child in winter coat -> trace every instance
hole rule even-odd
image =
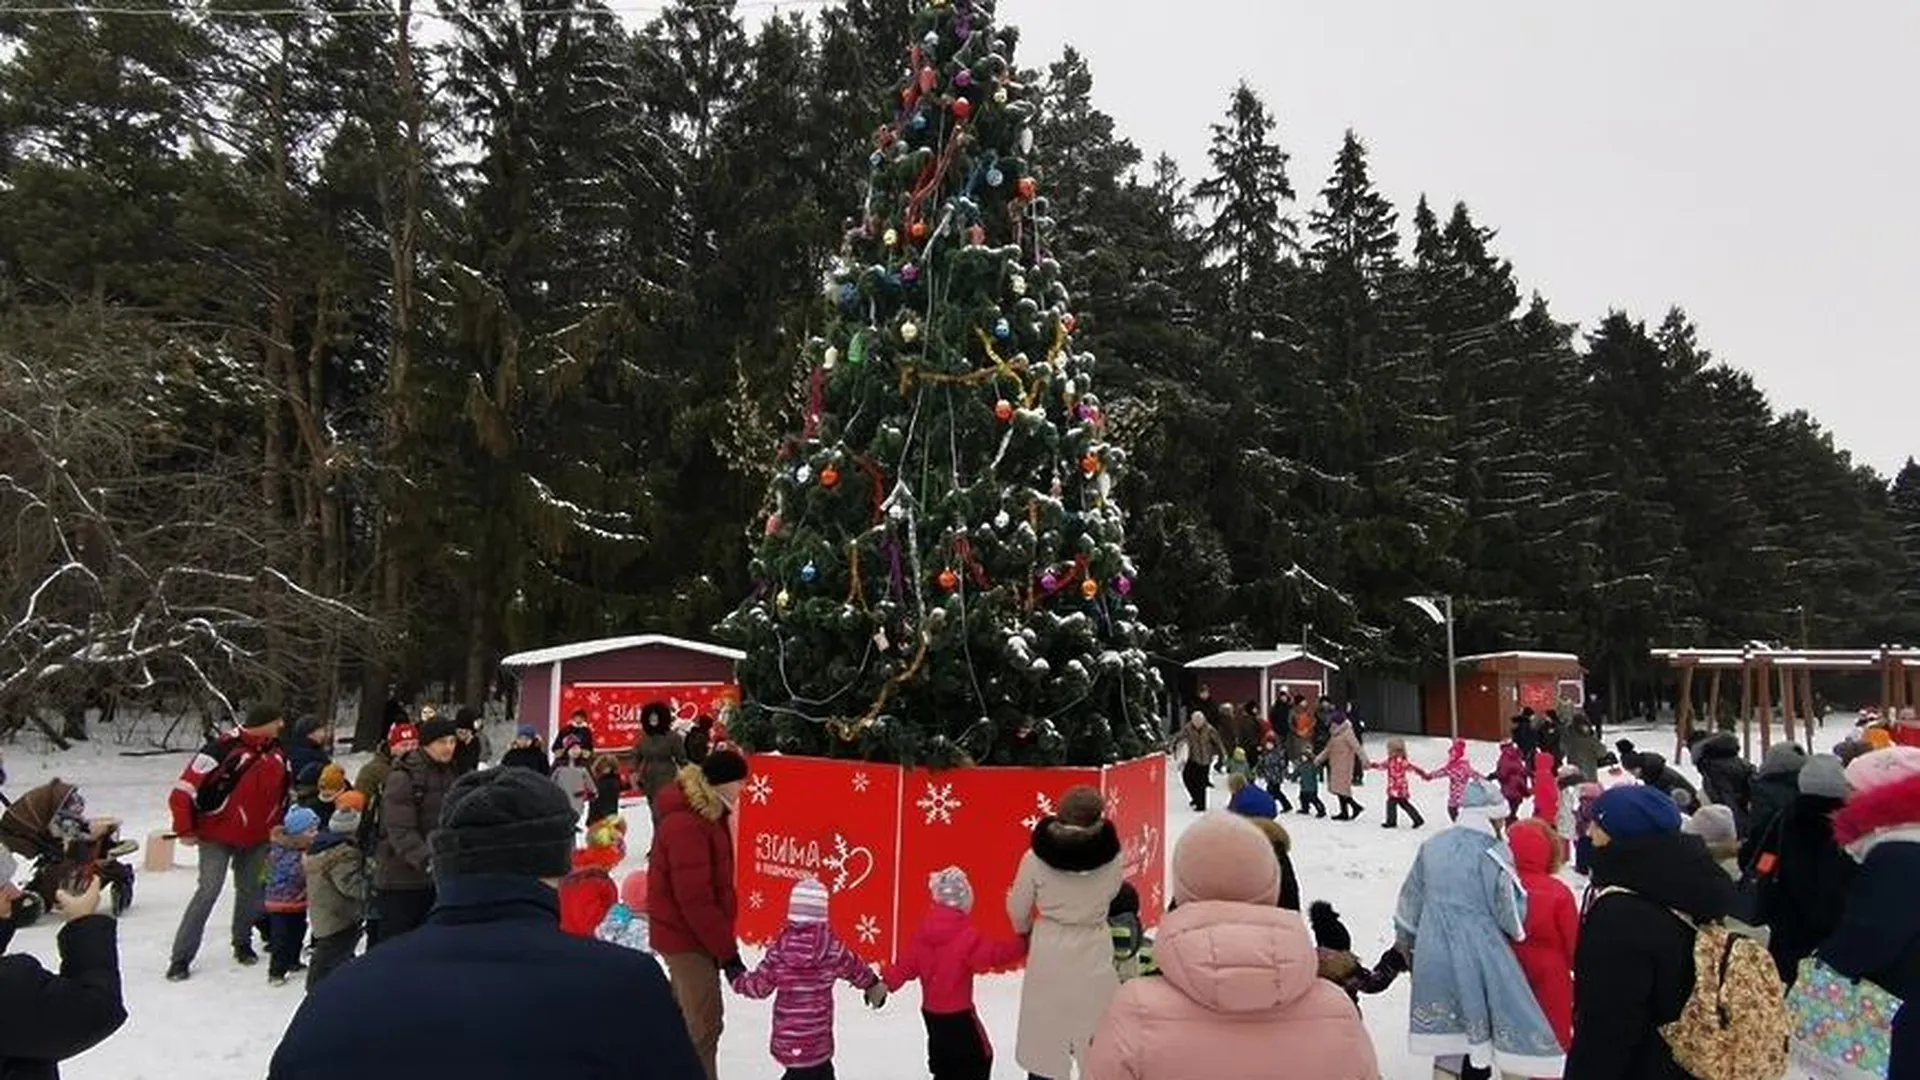
[[[1560,792],[1554,759],[1545,751],[1536,751],[1533,758],[1532,793],[1534,801],[1533,817],[1553,828],[1557,827],[1559,799]]]
[[[308,891],[308,916],[313,936],[311,960],[305,984],[309,992],[353,956],[363,929],[365,906],[370,890],[367,858],[356,842],[366,798],[357,791],[346,791],[335,802],[331,819],[301,860]]]
[[[1580,917],[1577,903],[1571,890],[1554,876],[1564,864],[1564,848],[1558,836],[1544,821],[1529,819],[1514,823],[1507,831],[1507,840],[1525,896],[1524,937],[1512,945],[1531,990],[1563,1050],[1571,1048],[1573,997],[1573,969]]]
[[[1445,779],[1448,783],[1447,809],[1450,820],[1457,821],[1467,783],[1478,775],[1467,757],[1467,743],[1461,739],[1454,739],[1450,745],[1448,760],[1439,768],[1426,773],[1427,778],[1432,780]]]
[[[1428,773],[1408,759],[1406,745],[1403,739],[1395,738],[1388,741],[1386,760],[1371,763],[1368,768],[1383,770],[1387,773],[1388,808],[1384,828],[1397,828],[1397,814],[1403,810],[1410,818],[1414,829],[1423,828],[1424,818],[1410,802],[1409,775],[1417,775],[1424,779],[1433,779]]]
[[[1021,938],[997,943],[981,936],[969,918],[974,900],[971,883],[962,869],[950,866],[929,875],[932,907],[896,963],[884,966],[882,976],[886,990],[895,991],[914,979],[921,984],[923,1018],[927,1032],[929,1069],[934,1080],[987,1080],[992,1071],[993,1050],[973,1006],[973,977],[1014,963],[1024,955],[1026,944]]]
[[[585,744],[570,734],[564,738],[562,755],[553,768],[551,778],[567,794],[577,818],[588,805],[595,793],[595,784],[587,766],[590,752]]]
[[[1119,891],[1109,906],[1108,923],[1113,940],[1115,970],[1123,984],[1133,978],[1154,972],[1151,953],[1151,941],[1146,935],[1139,919],[1140,902],[1137,890],[1129,883],[1123,882]]]
[[[621,778],[617,759],[610,754],[603,754],[594,757],[589,768],[593,786],[593,792],[589,803],[587,821],[593,823],[620,816],[620,799],[624,786]]]
[[[281,827],[273,832],[268,859],[268,874],[264,904],[269,928],[269,984],[276,986],[285,985],[288,975],[304,970],[300,960],[307,930],[308,893],[302,857],[313,844],[319,825],[318,814],[305,807],[297,806],[287,812]]]
[[[1310,749],[1302,752],[1294,764],[1291,776],[1299,784],[1300,813],[1304,815],[1310,812],[1321,818],[1327,817],[1327,811],[1318,794],[1321,769]]]
[[[735,991],[751,999],[774,998],[770,1047],[773,1058],[785,1068],[784,1080],[809,1080],[831,1078],[834,1047],[832,1018],[834,982],[844,980],[865,991],[868,1004],[876,1008],[885,1002],[886,991],[877,974],[857,957],[828,927],[828,891],[820,881],[810,877],[796,881],[791,891],[787,921],[755,969],[730,980]]]
[[[611,907],[593,934],[597,939],[651,955],[650,934],[647,912],[648,877],[645,871],[632,872],[620,885],[619,901]]]
[[[1359,995],[1383,993],[1408,968],[1405,954],[1397,948],[1389,946],[1372,969],[1365,967],[1353,952],[1350,934],[1334,908],[1326,901],[1314,901],[1309,906],[1308,917],[1315,939],[1319,977],[1338,986],[1358,1005]]]
[[[1229,778],[1238,777],[1244,780],[1250,780],[1252,775],[1252,768],[1245,749],[1241,747],[1235,747],[1232,751],[1228,766],[1228,772]]]
[[[1288,774],[1286,757],[1282,740],[1276,735],[1270,733],[1266,738],[1256,766],[1259,777],[1266,790],[1276,801],[1280,812],[1289,813],[1294,809],[1283,788]]]
[[[1529,792],[1529,771],[1519,747],[1509,740],[1500,746],[1499,756],[1494,773],[1489,777],[1499,784],[1501,794],[1508,804],[1510,813],[1517,816],[1521,805]]]
[[[577,868],[561,880],[557,891],[560,911],[560,926],[563,932],[576,937],[592,938],[608,913],[618,901],[618,890],[607,871],[597,866]]]

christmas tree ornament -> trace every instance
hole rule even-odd
[[[1006,341],[1012,337],[1012,325],[1006,318],[1000,318],[995,323],[992,330],[993,337],[1000,341]]]
[[[1009,100],[1009,93],[1007,89],[1003,87],[995,90],[993,97],[996,104],[1005,105]]]
[[[913,285],[918,281],[919,271],[917,264],[909,263],[902,267],[899,273],[900,281],[906,285]]]
[[[818,577],[819,573],[816,563],[809,561],[802,566],[799,574],[802,582],[812,584]]]
[[[916,112],[910,121],[910,127],[917,132],[923,132],[927,127],[929,122],[926,113]]]
[[[971,246],[978,247],[985,245],[986,235],[985,228],[977,224],[969,227],[967,231],[968,242]]]
[[[935,89],[938,81],[937,72],[930,66],[920,68],[918,77],[920,91],[929,92]]]
[[[1009,289],[1015,297],[1023,297],[1027,294],[1028,285],[1025,276],[1018,274],[1013,274],[1009,281]]]
[[[824,487],[830,489],[836,488],[840,480],[840,473],[834,465],[828,465],[821,470],[819,476],[820,484]]]
[[[1090,577],[1082,582],[1081,587],[1082,596],[1086,599],[1090,600],[1095,598],[1099,590],[1099,586],[1097,582]]]
[[[1030,128],[1023,128],[1017,138],[1017,146],[1022,154],[1028,154],[1032,152],[1034,135]]]
[[[795,475],[796,482],[802,485],[809,483],[813,476],[813,472],[810,465],[802,463],[796,470]]]
[[[1060,579],[1052,570],[1043,573],[1039,582],[1041,589],[1048,594],[1056,592],[1060,586]]]
[[[850,364],[857,367],[863,363],[866,357],[868,349],[868,331],[863,329],[855,332],[849,342],[847,359]]]
[[[1021,177],[1016,186],[1017,193],[1022,200],[1032,201],[1037,193],[1037,182],[1034,177]]]
[[[936,579],[940,588],[947,592],[953,592],[957,589],[959,582],[959,575],[952,568],[945,568],[940,571]]]
[[[785,613],[791,608],[792,598],[790,592],[783,588],[775,595],[775,606],[777,611],[781,613]]]
[[[824,350],[823,357],[823,367],[830,371],[834,369],[838,362],[840,357],[840,352],[836,347],[830,346]]]
[[[909,320],[901,324],[899,331],[902,341],[911,344],[919,338],[920,329],[916,322]]]
[[[779,514],[770,514],[765,525],[765,534],[768,536],[774,536],[779,533],[781,526],[781,520]]]
[[[1122,597],[1126,597],[1130,595],[1132,584],[1131,580],[1127,575],[1117,575],[1113,582],[1114,591]]]
[[[883,151],[877,149],[869,156],[869,161],[870,167],[877,169],[885,162],[885,155]]]
[[[937,49],[940,44],[940,34],[936,31],[930,31],[923,37],[923,44],[926,49],[930,51]]]
[[[1011,518],[1008,512],[1003,508],[994,516],[993,523],[996,530],[1004,530],[1011,524]]]
[[[1077,318],[1071,313],[1067,313],[1061,316],[1061,325],[1064,330],[1069,333],[1075,332],[1077,328]]]
[[[914,241],[922,241],[927,237],[929,230],[928,224],[923,220],[916,220],[909,227],[909,234]]]
[[[965,121],[971,116],[973,108],[972,102],[964,97],[956,97],[952,103],[950,110],[957,121]]]
[[[1004,173],[997,167],[990,167],[985,175],[986,183],[991,187],[997,188],[1003,185],[1005,181]]]
[[[1011,402],[1005,399],[999,399],[994,406],[995,418],[1004,423],[1012,420],[1014,415],[1014,408]]]
[[[882,241],[885,247],[890,248],[897,246],[899,239],[899,235],[896,229],[890,228],[883,233]]]
[[[1090,477],[1099,472],[1101,465],[1100,460],[1096,454],[1089,452],[1080,459],[1080,468],[1085,475]]]
[[[953,86],[963,90],[969,88],[973,85],[973,77],[970,70],[963,68],[953,76]]]

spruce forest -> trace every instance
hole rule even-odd
[[[0,514],[0,727],[110,704],[206,708],[263,695],[324,712],[359,697],[364,743],[389,692],[445,683],[464,701],[488,695],[499,657],[517,648],[649,630],[703,638],[755,588],[748,571],[782,436],[799,428],[807,390],[801,354],[829,317],[821,286],[849,228],[913,21],[911,0],[856,0],[767,11],[727,0],[676,0],[641,18],[586,0],[124,0],[136,13],[0,12]],[[1837,646],[1920,640],[1920,466],[1889,479],[1853,462],[1815,418],[1773,401],[1678,308],[1572,325],[1501,256],[1497,224],[1448,199],[1396,208],[1377,189],[1360,132],[1325,163],[1286,150],[1286,108],[1243,84],[1220,104],[1205,175],[1185,176],[1091,104],[1096,73],[1072,50],[1018,77],[1040,101],[1032,156],[1084,347],[1096,356],[1109,436],[1131,463],[1117,492],[1154,656],[1303,639],[1350,670],[1409,676],[1438,667],[1440,639],[1404,596],[1455,595],[1461,653],[1523,648],[1578,652],[1601,688],[1653,677],[1649,646],[1775,641]]]

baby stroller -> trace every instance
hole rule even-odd
[[[78,892],[96,875],[104,882],[113,914],[121,914],[132,904],[134,869],[121,859],[139,848],[137,843],[117,838],[118,819],[86,817],[84,800],[75,786],[57,778],[7,803],[0,817],[0,843],[31,865],[33,874],[25,886],[24,903],[16,903],[16,925],[30,925],[41,913],[54,907],[56,891],[63,889]]]

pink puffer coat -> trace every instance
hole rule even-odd
[[[1117,992],[1091,1045],[1084,1080],[1268,1080],[1282,1072],[1291,1080],[1378,1080],[1380,1075],[1373,1047],[1354,1005],[1337,986],[1318,977],[1318,958],[1304,922],[1297,913],[1269,906],[1222,901],[1200,901],[1180,906],[1164,918],[1154,949],[1161,976],[1131,979]]]

